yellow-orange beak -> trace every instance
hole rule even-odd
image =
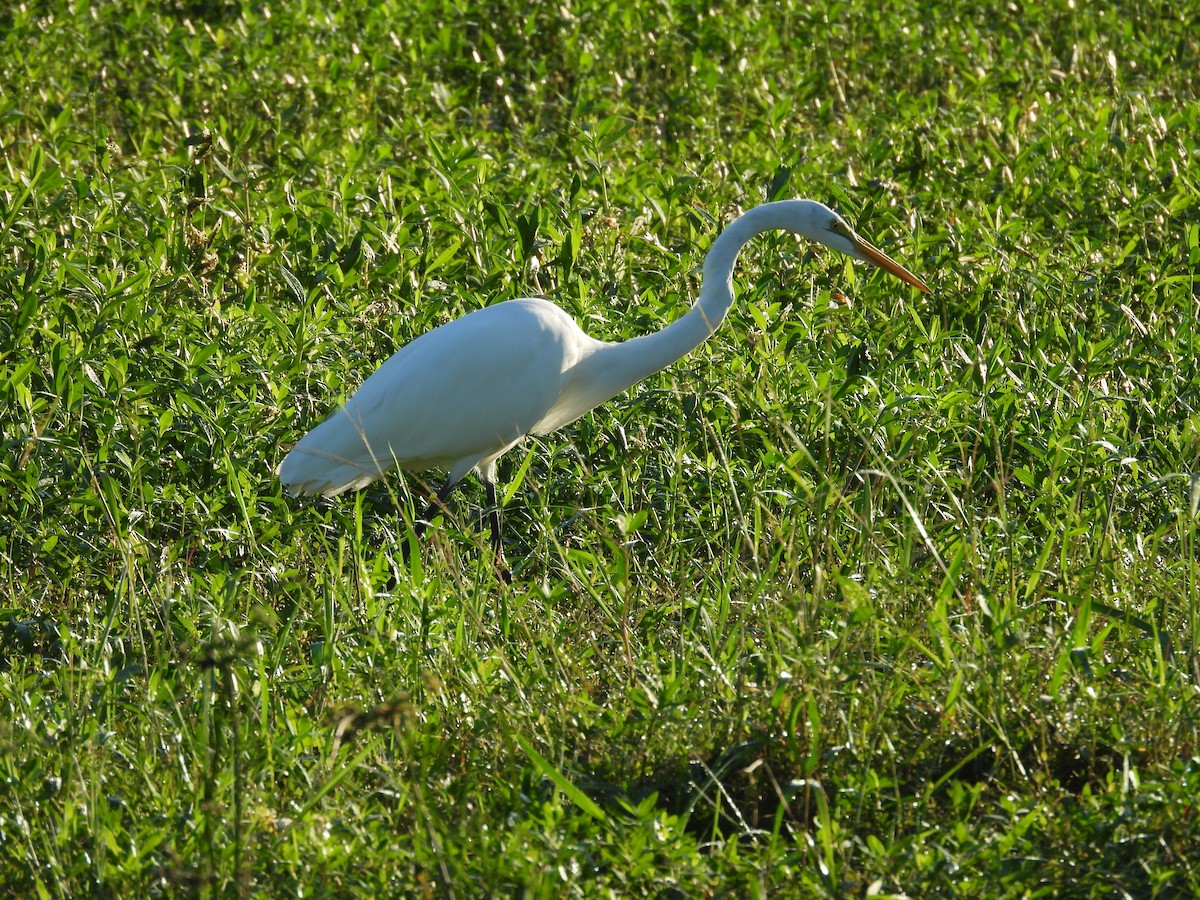
[[[894,276],[928,294],[933,292],[920,279],[894,260],[860,237],[854,235],[851,239],[856,251],[867,261],[888,272]]]

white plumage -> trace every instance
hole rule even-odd
[[[440,469],[449,473],[438,502],[473,468],[488,488],[494,546],[500,551],[499,515],[495,508],[496,460],[528,433],[545,434],[568,423],[691,351],[718,327],[733,302],[732,271],[739,251],[750,238],[767,230],[793,231],[853,257],[873,263],[923,291],[930,291],[919,279],[857,235],[839,215],[816,201],[790,200],[756,206],[730,224],[714,242],[705,260],[703,284],[697,301],[686,314],[659,332],[619,343],[607,343],[587,336],[568,314],[549,301],[538,298],[517,299],[480,309],[420,336],[396,352],[335,412],[294,445],[277,470],[284,485],[293,492],[333,495],[363,487],[393,468],[416,471]]]

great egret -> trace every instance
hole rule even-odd
[[[486,487],[491,535],[498,567],[505,572],[496,491],[496,460],[528,434],[544,435],[565,425],[687,354],[715,331],[733,303],[732,272],[740,249],[753,237],[770,229],[794,232],[859,260],[870,262],[924,292],[931,292],[921,280],[855,233],[843,217],[817,201],[787,200],[757,205],[733,221],[714,241],[704,261],[702,287],[690,311],[658,332],[614,344],[590,338],[567,313],[549,301],[537,298],[514,299],[474,311],[421,335],[386,360],[340,408],[296,443],[276,470],[282,482],[291,492],[320,494],[330,497],[366,486],[393,468],[418,471],[441,468],[449,473],[443,487],[413,529],[418,536],[464,476],[473,469]]]

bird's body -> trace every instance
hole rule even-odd
[[[624,342],[608,343],[591,338],[561,308],[541,298],[516,299],[486,307],[427,332],[396,352],[335,412],[294,446],[277,470],[282,482],[293,492],[332,496],[365,486],[393,468],[416,471],[441,468],[449,473],[439,501],[473,468],[486,485],[494,506],[495,461],[527,434],[546,434],[570,422],[691,351],[718,327],[733,302],[732,270],[740,249],[752,237],[766,230],[790,230],[879,266],[928,293],[928,288],[916,277],[856,235],[839,215],[816,201],[790,200],[756,206],[730,224],[715,240],[706,258],[701,293],[690,311],[660,331]],[[499,517],[493,510],[493,539],[499,551]]]
[[[565,391],[576,363],[601,342],[591,340],[558,306],[539,298],[522,298],[482,308],[418,337],[382,364],[341,409],[308,434],[285,459],[279,475],[292,491],[332,496],[367,485],[392,467],[414,471],[447,470],[449,482],[456,482],[476,467],[484,481],[492,480],[495,460],[528,433],[545,433],[551,429],[542,426]]]

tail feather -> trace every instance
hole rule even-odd
[[[379,478],[387,470],[371,460],[366,461],[345,459],[297,445],[289,453],[277,468],[276,473],[287,490],[295,494],[320,494],[331,498],[348,491],[362,488]]]

